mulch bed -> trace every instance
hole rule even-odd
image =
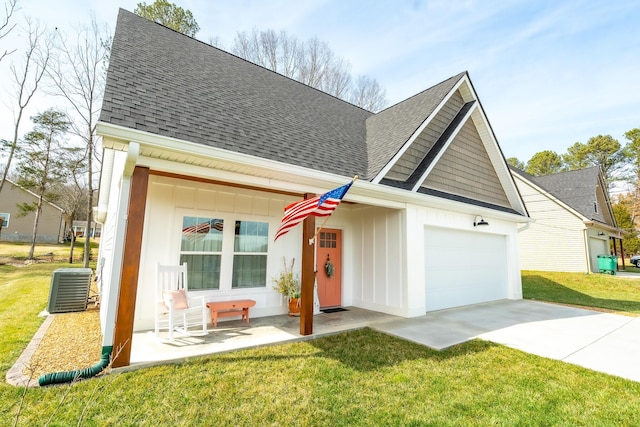
[[[28,365],[23,371],[26,376],[37,378],[41,375],[54,372],[67,371],[86,368],[94,365],[100,360],[102,344],[102,336],[99,319],[99,307],[90,306],[87,311],[81,312],[55,314],[53,320]]]

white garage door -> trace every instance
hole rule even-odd
[[[425,227],[425,259],[426,311],[430,311],[508,298],[507,297],[507,273],[506,236],[431,227]]]

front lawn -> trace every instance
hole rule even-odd
[[[35,245],[34,252],[34,258],[40,262],[63,262],[68,260],[70,248],[70,242],[55,244],[56,243],[49,244],[39,243]],[[0,243],[0,265],[5,264],[20,264],[26,262],[30,249],[30,244],[22,242],[10,242],[4,241]],[[78,238],[74,243],[74,263],[82,262],[84,247],[84,238]],[[91,253],[94,259],[98,252],[99,242],[93,239],[90,241]]]
[[[634,425],[640,418],[640,384],[557,361],[546,359],[482,341],[475,341],[441,352],[366,329],[306,342],[267,347],[195,359],[188,363],[161,366],[84,381],[76,384],[27,390],[18,425],[45,425],[51,416],[53,425],[102,425],[321,425],[334,426],[369,425]],[[45,269],[41,263],[24,267],[0,266],[0,355],[1,376],[5,374],[43,320],[36,316],[46,305],[50,275],[56,265]],[[13,425],[24,388],[1,384],[0,389],[0,425]]]
[[[640,278],[626,278],[604,274],[564,273],[556,272],[522,271],[523,296],[528,299],[569,304],[615,311],[636,316],[640,316]]]

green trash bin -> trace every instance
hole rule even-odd
[[[600,273],[609,273],[615,276],[617,269],[617,256],[602,255],[598,255],[598,268]]]

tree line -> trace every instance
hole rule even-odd
[[[366,75],[352,76],[350,61],[336,55],[326,42],[314,37],[304,41],[283,30],[279,31],[271,29],[260,30],[256,28],[249,32],[237,32],[233,40],[230,52],[251,62],[344,100],[369,111],[378,112],[387,105],[386,90],[373,78]],[[192,13],[164,0],[157,0],[152,4],[138,3],[134,13],[190,36],[194,37],[200,28]],[[218,47],[222,47],[218,38],[210,38],[209,43]]]
[[[19,0],[5,0],[4,14],[0,16],[0,67],[10,62],[11,87],[10,102],[14,117],[11,136],[0,140],[0,158],[4,161],[0,170],[0,192],[8,179],[35,193],[39,201],[18,206],[21,215],[35,213],[29,258],[33,258],[42,201],[47,200],[63,208],[66,222],[71,226],[76,219],[87,220],[83,265],[88,267],[90,255],[90,234],[96,185],[101,163],[101,150],[94,134],[105,84],[111,37],[109,30],[97,23],[95,16],[91,16],[89,25],[79,25],[73,35],[62,30],[47,28],[27,18],[19,25],[16,14],[19,9]],[[285,32],[277,33],[273,30],[255,31],[248,33],[237,32],[231,53],[372,111],[380,110],[386,104],[385,93],[376,80],[366,76],[351,77],[349,62],[336,56],[327,44],[316,38],[303,42]],[[191,12],[164,0],[156,0],[153,4],[139,3],[133,12],[193,37],[201,29]],[[20,131],[26,120],[26,113],[37,93],[57,97],[59,103],[30,117],[34,128],[21,136]],[[27,41],[23,47],[6,45],[7,36],[13,32],[20,33],[20,39]],[[69,258],[71,263],[74,245],[72,241]]]
[[[528,161],[524,162],[514,157],[508,158],[507,162],[512,166],[522,170],[534,176],[542,176],[566,171],[582,169],[595,166],[599,168],[610,191],[617,187],[624,186],[626,190],[612,198],[614,214],[618,227],[624,230],[623,246],[628,253],[638,253],[640,249],[640,240],[638,236],[637,225],[640,220],[640,128],[634,128],[624,133],[625,141],[624,145],[610,135],[599,135],[589,138],[586,143],[576,142],[567,148],[567,152],[559,154],[551,150],[545,150],[535,153]]]
[[[39,197],[54,201],[64,209],[68,224],[80,217],[87,220],[87,238],[92,219],[93,195],[101,161],[101,151],[95,137],[95,129],[105,83],[111,37],[111,33],[92,16],[89,26],[79,26],[71,41],[62,30],[46,29],[28,19],[18,28],[15,19],[18,0],[6,0],[4,16],[0,16],[0,67],[9,57],[13,91],[14,126],[11,139],[0,140],[0,153],[5,160],[0,181],[0,192],[10,173],[15,173],[18,184],[34,191]],[[284,31],[254,29],[250,32],[237,32],[231,50],[233,54],[373,112],[380,111],[387,103],[385,91],[376,80],[368,76],[352,77],[350,63],[333,52],[327,44],[316,37],[303,41]],[[627,229],[635,239],[635,225],[640,209],[640,129],[634,128],[625,133],[625,146],[608,134],[591,137],[586,143],[576,142],[561,154],[548,150],[537,152],[526,163],[514,157],[507,159],[508,163],[532,175],[537,176],[594,166],[599,167],[609,187],[620,181],[628,182],[633,190],[626,195],[619,196],[614,210],[619,224],[632,224]],[[191,12],[164,0],[155,0],[153,4],[139,3],[133,12],[194,38],[200,28]],[[32,117],[34,129],[21,137],[18,133],[28,107],[37,92],[59,97],[65,107],[52,107]],[[21,31],[28,45],[22,49],[3,45],[2,40],[13,31]],[[36,211],[32,247],[35,243],[39,208],[37,203],[19,208],[25,213]],[[84,265],[89,266],[90,238],[85,240]],[[79,143],[69,149],[67,136],[73,136]],[[214,38],[209,44],[219,45]],[[33,160],[43,156],[43,161]]]
[[[88,267],[90,259],[90,241],[89,230],[92,220],[93,195],[100,158],[95,137],[95,129],[104,86],[110,36],[106,28],[100,28],[93,15],[89,26],[80,24],[72,35],[62,30],[47,28],[27,17],[18,25],[15,13],[18,9],[18,0],[7,0],[0,25],[0,67],[9,59],[10,83],[10,102],[14,120],[10,139],[0,139],[0,152],[4,161],[0,182],[0,192],[10,176],[18,185],[35,193],[37,202],[20,204],[18,208],[21,216],[34,212],[34,220],[29,258],[32,260],[43,200],[54,202],[63,209],[66,222],[72,228],[73,221],[81,217],[87,220],[86,236],[83,259],[84,266]],[[36,94],[58,98],[57,104],[30,117],[34,128],[21,137],[20,132],[26,113]],[[26,42],[24,46],[4,47],[7,36],[14,31]],[[71,263],[74,245],[72,241],[69,258]]]

